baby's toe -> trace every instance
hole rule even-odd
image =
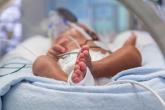
[[[80,62],[79,65],[80,65],[80,69],[82,72],[86,72],[86,68],[87,68],[86,64],[84,62]]]

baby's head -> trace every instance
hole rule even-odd
[[[60,17],[64,20],[68,21],[74,24],[76,24],[76,26],[78,26],[82,29],[90,36],[92,40],[99,40],[99,39],[96,33],[86,26],[82,24],[79,24],[78,22],[78,18],[69,10],[65,8],[59,8],[57,9],[56,10],[56,11]],[[67,31],[69,30],[69,31],[73,31],[74,30],[72,26],[71,28],[70,28],[67,30],[65,31],[67,32],[63,32],[65,33],[69,32]],[[83,35],[82,37],[84,37]]]
[[[87,27],[85,25],[79,24],[77,25],[76,23],[76,27],[73,26],[72,28],[72,26],[65,31],[61,33],[57,36],[55,37],[56,39],[55,38],[55,43],[59,43],[58,42],[62,40],[60,39],[68,39],[72,38],[76,40],[80,44],[84,43],[86,40],[92,40],[96,41],[99,40],[96,33],[91,30]]]

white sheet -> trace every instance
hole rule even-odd
[[[2,61],[15,58],[17,57],[21,57],[26,59],[32,62],[35,61],[36,58],[41,55],[44,55],[50,47],[51,44],[50,39],[42,36],[34,36],[29,39],[25,41],[18,46],[17,47],[17,48],[10,52],[6,55],[4,57]]]

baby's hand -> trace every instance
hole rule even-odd
[[[47,55],[52,57],[56,59],[57,61],[58,59],[58,55],[62,54],[66,52],[67,52],[68,49],[67,48],[65,45],[66,42],[67,44],[68,40],[69,39],[62,39],[62,40],[52,46],[48,51]]]

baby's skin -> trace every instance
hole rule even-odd
[[[141,55],[137,48],[135,46],[136,42],[136,38],[135,34],[132,34],[129,39],[125,42],[123,46],[116,51],[104,58],[98,61],[91,61],[89,50],[91,46],[95,46],[94,42],[92,41],[91,41],[84,45],[82,45],[87,39],[80,33],[75,29],[72,28],[59,35],[59,37],[53,42],[52,46],[48,51],[46,55],[39,56],[35,61],[33,64],[33,73],[38,76],[41,76],[58,80],[67,81],[68,77],[66,73],[62,70],[58,64],[59,56],[60,55],[78,48],[74,44],[73,46],[73,42],[70,41],[67,36],[71,36],[81,45],[81,49],[77,57],[74,67],[73,76],[72,74],[72,79],[74,83],[79,83],[84,77],[86,75],[87,67],[89,68],[94,78],[111,77],[124,70],[141,66],[141,62],[142,60]],[[99,51],[103,53],[106,53],[107,51],[101,48],[96,48],[91,50],[95,51]]]

